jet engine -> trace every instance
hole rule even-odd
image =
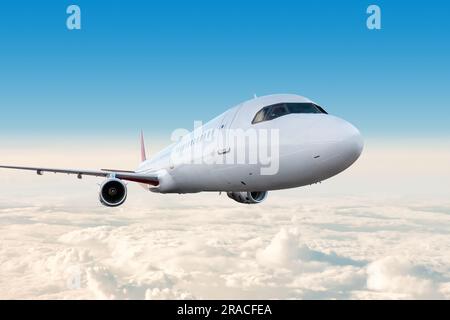
[[[256,192],[229,192],[227,193],[228,197],[240,203],[251,204],[255,204],[260,203],[266,199],[268,192],[266,191],[258,191]]]
[[[108,179],[104,181],[100,187],[99,198],[101,203],[106,206],[111,207],[115,207],[119,206],[125,202],[127,195],[127,188],[125,184],[121,180],[114,178]]]

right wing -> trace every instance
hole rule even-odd
[[[98,170],[90,170],[68,169],[49,168],[39,167],[8,166],[0,165],[0,168],[9,169],[21,170],[36,171],[37,175],[41,175],[45,172],[57,173],[74,174],[80,179],[81,179],[83,175],[102,177],[114,177],[119,179],[151,185],[155,186],[159,185],[159,181],[158,177],[156,173],[150,174],[146,174],[138,173],[133,171],[115,170],[106,169]]]

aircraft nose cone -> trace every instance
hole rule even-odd
[[[362,153],[364,146],[364,142],[361,134],[357,128],[351,124],[347,122],[346,124],[346,128],[343,133],[344,136],[343,141],[345,148],[345,154],[347,158],[351,161],[356,161]]]

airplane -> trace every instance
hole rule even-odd
[[[226,192],[229,198],[243,204],[255,204],[263,202],[267,197],[268,191],[292,188],[315,184],[336,175],[351,166],[360,156],[364,147],[363,139],[358,129],[345,120],[329,114],[320,106],[308,98],[293,94],[274,94],[251,99],[231,108],[207,123],[196,128],[147,160],[143,134],[141,130],[141,162],[136,170],[116,170],[112,169],[88,170],[14,166],[1,165],[0,168],[35,171],[39,176],[46,172],[73,174],[80,179],[84,176],[93,176],[105,178],[99,189],[99,199],[102,204],[109,207],[121,206],[127,198],[127,182],[135,182],[140,184],[147,190],[159,193],[167,193]]]

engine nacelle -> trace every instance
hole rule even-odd
[[[100,187],[99,198],[101,203],[106,206],[111,207],[115,207],[119,206],[124,203],[127,197],[127,188],[125,184],[121,180],[114,178],[108,179],[104,181]]]
[[[228,197],[240,203],[251,204],[253,204],[260,203],[266,199],[268,192],[266,191],[258,191],[256,192],[229,192],[227,193]]]

